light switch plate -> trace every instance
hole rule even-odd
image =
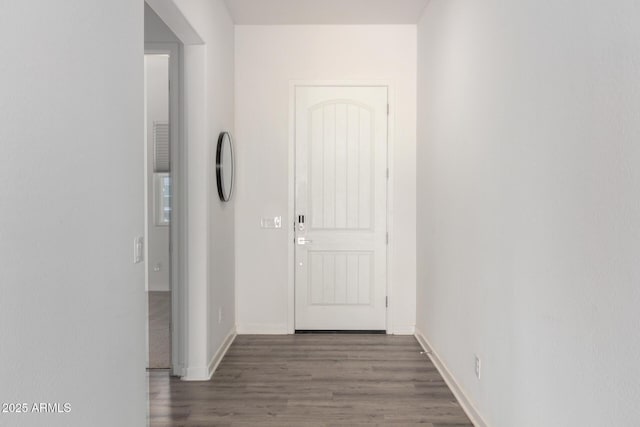
[[[138,264],[143,262],[144,242],[144,237],[139,236],[134,239],[134,264]]]
[[[266,229],[278,229],[282,228],[282,219],[281,215],[276,217],[265,217],[261,218],[261,228]]]

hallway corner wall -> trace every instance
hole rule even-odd
[[[234,25],[223,0],[171,0],[172,5],[159,0],[157,8],[177,8],[183,17],[175,20],[179,35],[187,26],[202,42],[184,43],[184,90],[187,166],[188,257],[187,262],[188,288],[188,356],[185,380],[205,380],[209,378],[220,350],[226,347],[235,329],[235,196],[229,203],[221,203],[217,197],[215,167],[216,146],[219,133],[225,131],[234,132]],[[167,37],[167,32],[153,31],[160,37]]]

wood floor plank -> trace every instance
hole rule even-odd
[[[171,292],[161,291],[148,291],[148,307],[149,351],[148,355],[149,359],[149,368],[156,369],[166,369],[170,368],[171,362],[170,326],[171,322]]]
[[[473,427],[444,381],[428,358],[423,354],[415,338],[409,336],[313,334],[278,336],[237,336],[210,382],[185,382],[169,377],[168,372],[149,372],[150,422],[152,426],[298,426],[302,427],[337,426],[405,426],[420,425],[430,427]]]

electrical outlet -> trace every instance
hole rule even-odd
[[[218,323],[221,324],[222,320],[222,309],[223,308],[219,307],[218,316]]]
[[[478,355],[474,355],[475,361],[475,374],[478,380],[479,379],[481,378],[481,360],[479,356]]]

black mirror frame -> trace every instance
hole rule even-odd
[[[219,197],[222,202],[228,202],[231,198],[234,186],[235,164],[233,145],[233,140],[230,133],[224,131],[220,133],[217,144],[216,157],[216,176],[218,193]],[[223,179],[222,150],[222,146],[225,136],[227,136],[229,140],[229,144],[231,160],[231,166],[232,170],[231,177],[231,182],[229,188],[229,194],[225,197],[223,184]]]

